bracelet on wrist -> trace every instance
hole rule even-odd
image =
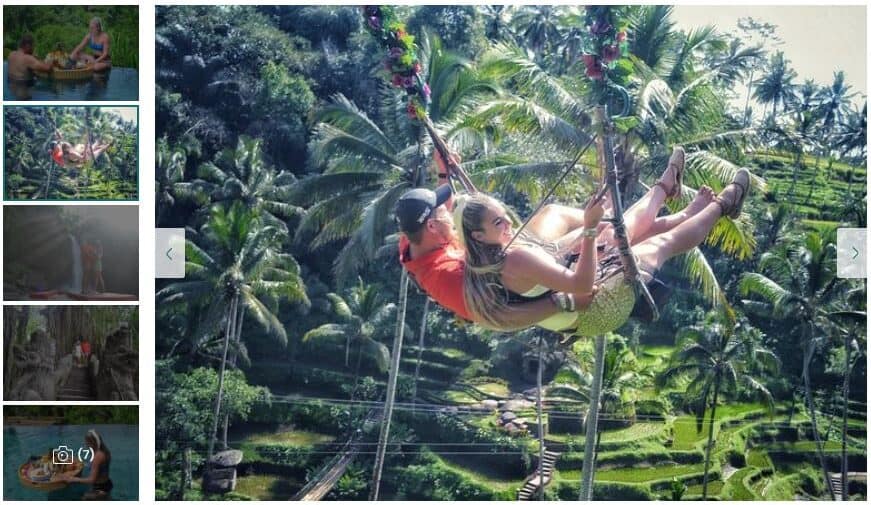
[[[581,232],[580,235],[585,238],[596,238],[598,233],[596,227],[588,228],[584,227]]]

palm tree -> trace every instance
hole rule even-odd
[[[785,108],[792,99],[794,94],[792,81],[797,75],[795,71],[789,67],[789,60],[786,59],[782,51],[778,51],[770,59],[768,72],[757,81],[757,87],[754,93],[754,97],[763,104],[771,104],[772,108],[768,120],[773,122],[776,116],[778,104],[782,104]]]
[[[345,339],[345,367],[349,366],[350,348],[354,342],[358,347],[357,363],[355,369],[355,385],[357,380],[362,357],[364,354],[373,360],[381,372],[386,371],[389,363],[389,349],[376,338],[388,336],[393,328],[389,319],[393,317],[396,306],[392,303],[385,304],[381,293],[382,287],[375,284],[365,284],[359,277],[357,285],[351,288],[345,298],[333,293],[326,294],[332,306],[333,312],[340,322],[324,324],[305,333],[302,340],[341,338]]]
[[[209,435],[208,458],[212,456],[216,437],[223,393],[224,375],[230,343],[241,338],[244,312],[248,314],[282,345],[286,345],[287,335],[276,314],[280,301],[309,304],[300,275],[298,265],[292,256],[280,252],[279,247],[284,232],[272,226],[264,226],[257,211],[246,207],[240,202],[235,202],[228,207],[213,205],[210,210],[210,218],[198,233],[191,233],[186,244],[186,280],[171,283],[156,294],[158,303],[177,304],[202,307],[204,316],[196,330],[195,340],[206,339],[223,328],[223,346],[213,424]]]
[[[845,158],[850,156],[854,156],[851,166],[848,182],[847,192],[850,192],[854,178],[853,174],[855,169],[855,165],[865,166],[867,159],[867,101],[863,106],[861,112],[852,108],[848,110],[843,121],[840,123],[833,136],[833,146],[838,149],[841,156]]]
[[[688,151],[687,163],[694,183],[722,187],[739,168],[717,154],[719,147],[736,147],[753,138],[753,132],[732,124],[724,112],[725,106],[713,85],[740,73],[733,70],[755,56],[756,52],[739,52],[733,57],[701,61],[690,48],[709,47],[715,49],[721,46],[712,30],[702,30],[683,38],[678,34],[652,36],[656,40],[668,41],[667,48],[644,48],[650,54],[666,53],[670,57],[657,60],[658,70],[648,67],[641,59],[636,60],[636,75],[628,84],[633,106],[615,143],[621,150],[626,192],[631,194],[634,180],[642,173],[659,174],[669,155],[662,146],[673,144],[683,145]],[[497,125],[507,134],[515,134],[525,142],[547,141],[547,146],[570,159],[588,139],[590,101],[587,81],[553,77],[527,58],[518,48],[498,43],[479,66],[482,72],[497,78],[514,93],[481,103],[466,124]],[[749,222],[721,220],[714,229],[709,242],[740,258],[748,258],[755,246]],[[718,304],[728,305],[708,263],[698,249],[686,256],[690,276],[702,286],[706,298]],[[494,169],[477,171],[471,167],[470,174],[474,180],[479,174],[494,175]],[[764,181],[753,176],[753,185],[764,190]],[[538,165],[533,176],[541,178],[546,172]],[[686,82],[673,90],[667,82]],[[585,187],[592,193],[593,183]],[[667,14],[667,9],[656,12]]]
[[[802,160],[805,149],[809,147],[816,152],[816,147],[821,145],[817,138],[816,131],[820,118],[821,112],[817,98],[819,93],[816,83],[811,79],[807,79],[793,96],[790,105],[794,117],[791,130],[778,129],[777,132],[782,140],[787,143],[789,148],[796,155],[793,164],[793,176],[788,195],[788,199],[793,196],[799,172],[802,167]],[[808,199],[812,198],[813,184],[811,184]]]
[[[678,377],[687,377],[691,379],[686,391],[687,396],[697,399],[696,421],[699,430],[703,425],[705,412],[710,409],[703,482],[703,500],[707,500],[708,476],[718,400],[721,394],[737,394],[740,384],[744,390],[757,395],[767,403],[769,412],[773,412],[773,399],[767,388],[752,375],[762,367],[774,371],[779,365],[777,358],[772,352],[749,339],[730,325],[727,318],[720,316],[719,320],[712,318],[704,324],[684,330],[677,337],[684,342],[673,355],[669,368],[657,377],[657,385],[662,386],[668,385]]]
[[[323,170],[318,175],[302,180],[290,194],[290,202],[308,207],[296,233],[296,242],[308,244],[309,249],[314,250],[345,241],[334,265],[339,282],[349,280],[366,261],[374,258],[392,226],[389,218],[396,201],[406,190],[424,184],[431,149],[420,128],[411,128],[403,100],[392,90],[384,90],[380,114],[383,124],[377,124],[352,102],[340,94],[332,97],[329,103],[315,112],[313,119],[315,125],[309,147],[312,165]],[[449,123],[480,96],[497,93],[496,88],[480,77],[467,61],[443,49],[437,36],[424,35],[419,54],[432,93],[428,114],[455,150],[489,148],[486,136],[473,128]]]
[[[198,146],[193,145],[185,146],[170,145],[165,137],[157,141],[155,161],[156,188],[157,226],[164,224],[165,214],[174,207],[177,199],[193,200],[202,205],[208,204],[208,196],[203,187],[195,182],[185,182],[185,168],[189,154],[198,155]]]
[[[812,427],[820,466],[825,476],[830,495],[835,497],[825,465],[811,386],[811,364],[818,348],[837,329],[830,313],[844,295],[847,281],[836,276],[836,249],[834,241],[834,228],[815,232],[808,232],[802,237],[788,241],[761,255],[758,267],[760,273],[744,273],[739,284],[739,290],[742,296],[755,295],[759,301],[744,301],[758,311],[765,311],[769,316],[787,323],[786,332],[800,339],[803,356],[802,363],[802,374],[806,404],[811,416]]]
[[[511,19],[516,31],[535,55],[537,61],[541,61],[544,57],[558,42],[561,37],[559,18],[559,8],[552,6],[522,6]]]
[[[262,211],[262,217],[267,225],[287,230],[287,220],[302,213],[302,209],[286,202],[296,179],[292,173],[284,171],[278,173],[262,159],[261,139],[240,135],[235,149],[227,148],[217,154],[213,161],[201,164],[197,170],[198,182],[210,196],[213,202],[233,202],[238,201],[249,207]]]

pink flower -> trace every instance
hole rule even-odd
[[[411,119],[417,119],[417,109],[414,103],[410,101],[407,106],[406,110],[408,115]]]
[[[402,76],[398,74],[394,74],[392,78],[392,84],[396,87],[403,87],[404,80],[403,76]]]
[[[622,31],[617,33],[616,40],[618,43],[623,42],[625,41],[627,36],[625,31]]]
[[[602,79],[604,75],[604,70],[602,66],[602,62],[595,55],[589,54],[584,54],[583,59],[586,69],[586,75],[592,79]]]
[[[403,87],[407,89],[415,86],[415,81],[413,77],[408,76],[404,76],[400,78],[403,80],[401,81],[402,87]]]
[[[420,73],[422,69],[421,65],[419,62],[415,62],[413,65],[413,72],[416,74]]]
[[[428,100],[431,95],[431,90],[428,84],[429,83],[424,83],[422,90],[424,97]]]
[[[620,55],[620,48],[616,45],[608,45],[603,47],[602,52],[602,58],[605,63],[609,63],[617,59]]]

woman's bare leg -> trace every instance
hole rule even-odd
[[[647,272],[655,272],[668,260],[673,257],[687,252],[702,243],[723,213],[721,205],[716,201],[711,201],[698,213],[675,227],[670,231],[653,236],[632,247],[633,252],[637,255],[640,261],[640,267]],[[728,202],[737,201],[742,189],[735,184],[731,184],[720,193],[719,198]]]

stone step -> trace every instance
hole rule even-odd
[[[96,399],[92,396],[72,395],[64,395],[62,394],[57,396],[57,401],[92,401]]]

